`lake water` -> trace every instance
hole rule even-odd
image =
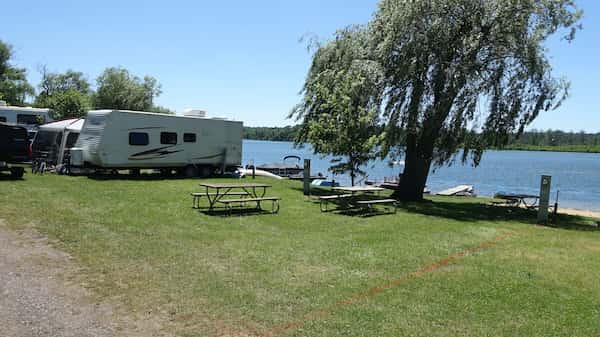
[[[582,209],[600,211],[600,154],[520,151],[486,151],[480,165],[475,168],[469,165],[462,165],[459,161],[452,166],[439,168],[430,174],[427,185],[434,192],[459,185],[473,185],[478,196],[490,196],[499,191],[517,193],[538,194],[542,174],[552,175],[552,203],[554,202],[556,191],[560,190],[559,202],[561,206]],[[331,178],[332,174],[327,170],[330,165],[331,157],[322,157],[313,153],[309,146],[303,149],[295,149],[293,143],[264,141],[244,140],[243,157],[243,164],[262,164],[282,161],[285,155],[297,155],[304,159],[311,159],[312,175],[320,172]],[[366,167],[369,180],[381,181],[385,177],[395,176],[403,170],[401,166],[390,167],[387,161],[375,161]],[[349,184],[349,177],[338,175],[333,178],[343,184]]]

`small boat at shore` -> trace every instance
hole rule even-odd
[[[476,195],[474,191],[474,187],[471,185],[460,185],[455,187],[444,190],[437,193],[436,194],[436,195],[441,196],[457,196],[472,197],[476,197]]]
[[[254,170],[250,168],[239,168],[235,171],[240,175],[240,177],[248,176],[252,176],[253,174],[256,176],[271,178],[280,180],[285,178],[263,170],[257,169]]]
[[[304,176],[303,172],[302,172],[295,175],[290,175],[288,178],[291,180],[304,180]],[[327,178],[327,176],[323,176],[320,172],[319,174],[310,176],[309,179],[311,182],[318,179],[322,179],[326,180]]]
[[[303,172],[303,168],[300,164],[301,158],[295,155],[289,155],[283,158],[283,162],[279,163],[273,163],[256,166],[256,169],[268,172],[278,176],[283,177],[297,176]],[[296,163],[285,162],[290,159],[295,159]]]
[[[328,187],[339,187],[340,185],[338,182],[326,180],[324,179],[317,179],[313,181],[312,181],[311,185],[315,186]]]

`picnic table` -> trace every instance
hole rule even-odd
[[[384,188],[372,186],[341,186],[339,187],[334,187],[333,190],[337,192],[340,192],[340,194],[347,193],[354,195],[361,193],[372,193],[376,192],[378,193],[385,190]]]
[[[392,199],[362,200],[357,200],[358,195],[369,193],[378,193],[385,190],[384,188],[372,186],[343,186],[339,187],[334,187],[332,190],[338,194],[327,196],[320,196],[320,205],[321,211],[326,212],[328,202],[338,202],[346,206],[353,206],[366,208],[372,210],[375,205],[384,205],[393,204],[395,213],[396,209],[396,200]]]
[[[494,196],[495,199],[501,199],[505,205],[518,206],[522,205],[529,209],[536,208],[538,204],[540,198],[538,195],[518,194],[505,194],[499,193]]]
[[[209,210],[213,210],[216,203],[224,203],[231,211],[231,205],[235,203],[238,204],[244,204],[248,202],[255,202],[259,209],[261,201],[271,201],[273,204],[273,210],[275,214],[275,205],[277,205],[277,212],[279,209],[278,201],[281,199],[277,197],[265,197],[267,190],[272,185],[257,183],[200,183],[200,186],[206,189],[205,195],[209,202]],[[230,199],[224,199],[225,196],[238,195],[249,196],[248,198]]]

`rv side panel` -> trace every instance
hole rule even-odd
[[[241,164],[242,144],[242,123],[216,119],[196,118],[124,111],[91,111],[88,115],[77,146],[88,152],[83,154],[84,160],[91,166],[106,168],[182,168],[189,165],[218,167],[224,166],[236,166]],[[91,127],[95,117],[97,128]]]

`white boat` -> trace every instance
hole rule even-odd
[[[254,171],[254,175],[264,177],[276,179],[280,180],[285,179],[282,177],[274,174],[263,170],[255,169]],[[235,171],[242,176],[252,176],[253,173],[253,169],[239,168]]]

